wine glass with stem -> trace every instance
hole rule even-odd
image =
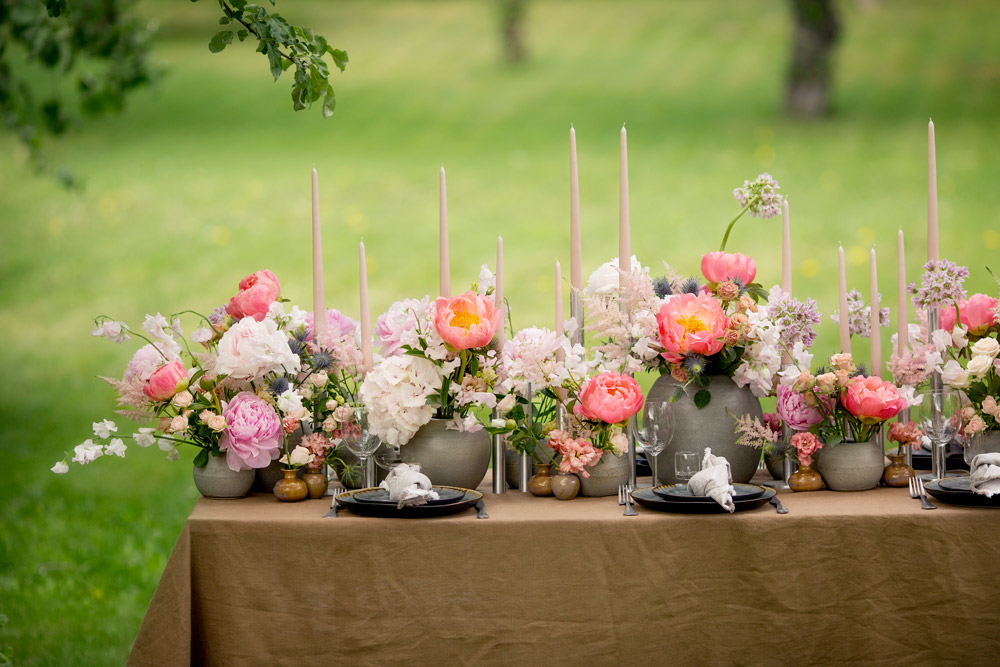
[[[360,460],[364,474],[364,487],[368,488],[374,485],[374,472],[369,464],[372,455],[379,447],[381,440],[369,430],[368,417],[368,412],[364,404],[350,404],[352,413],[348,421],[341,426],[341,438],[346,448]]]
[[[961,397],[960,392],[939,384],[927,388],[922,393],[922,399],[918,407],[919,423],[925,434],[931,440],[932,462],[932,479],[942,479],[947,475],[946,462],[946,445],[958,432],[961,420]]]
[[[675,427],[673,405],[668,398],[647,400],[642,408],[642,429],[636,428],[634,418],[631,423],[635,441],[641,445],[652,468],[652,487],[658,486],[658,456],[666,447],[672,439]]]

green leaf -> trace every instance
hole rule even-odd
[[[239,29],[236,34],[240,42],[242,42],[246,39],[249,34],[248,30],[244,29]]]
[[[332,57],[335,65],[342,71],[344,71],[349,61],[348,55],[346,51],[339,49],[330,48],[328,50]]]
[[[702,409],[710,403],[711,399],[711,392],[707,389],[702,389],[695,393],[693,398],[695,404],[698,409]]]
[[[194,460],[194,466],[198,468],[203,468],[207,465],[209,457],[209,449],[201,449],[197,455]]]
[[[231,19],[227,16],[221,16],[219,20],[219,24],[221,25],[225,25],[230,23]]]
[[[827,437],[824,443],[824,446],[832,447],[842,442],[843,437],[840,433],[835,433]]]
[[[209,50],[213,53],[221,52],[228,44],[232,43],[233,35],[232,31],[228,30],[224,30],[217,33],[213,36],[209,43]]]

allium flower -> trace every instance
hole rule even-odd
[[[761,174],[752,182],[745,180],[742,187],[734,189],[733,194],[741,207],[749,207],[749,211],[752,216],[760,218],[770,218],[780,213],[784,195],[778,194],[779,184],[766,172]]]
[[[853,288],[849,293],[847,299],[848,306],[849,334],[867,338],[871,336],[871,307],[866,305],[860,292]],[[889,327],[889,308],[887,307],[879,310],[879,322],[881,327]],[[830,316],[832,320],[839,323],[840,319],[839,310]],[[878,298],[881,304],[881,293]]]
[[[914,306],[919,310],[941,309],[965,299],[966,295],[963,285],[964,280],[970,275],[967,267],[962,267],[946,259],[929,261],[925,264],[920,287],[913,283],[908,286],[908,290],[911,295]]]
[[[821,324],[821,316],[814,299],[808,298],[804,301],[800,301],[782,290],[779,286],[775,286],[770,291],[766,308],[768,318],[780,330],[780,340],[783,347],[790,349],[800,340],[805,348],[810,348],[817,335],[816,327]],[[886,327],[888,324],[888,309],[884,309],[886,314]]]
[[[298,373],[301,365],[300,358],[289,349],[287,334],[278,329],[274,321],[270,320],[257,321],[252,317],[247,317],[234,324],[221,338],[218,348],[218,356],[215,363],[215,372],[220,375],[228,375],[238,379],[250,380],[260,378],[271,372],[287,372],[293,374]]]
[[[219,449],[227,453],[227,463],[230,469],[235,471],[264,468],[273,460],[277,458],[283,442],[282,424],[278,414],[271,405],[251,392],[241,392],[224,406],[222,415],[229,425],[220,438]],[[243,321],[252,320],[246,317]]]
[[[385,358],[366,376],[360,391],[362,399],[369,408],[369,421],[372,431],[387,444],[394,446],[406,444],[421,426],[429,422],[435,409],[427,403],[427,398],[441,390],[442,382],[442,369],[427,359],[410,355],[399,355]]]

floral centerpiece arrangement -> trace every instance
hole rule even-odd
[[[189,310],[170,317],[147,315],[139,332],[121,321],[99,317],[91,334],[122,343],[134,337],[146,342],[136,351],[121,378],[102,378],[117,390],[118,414],[139,423],[147,423],[130,436],[118,435],[118,425],[107,419],[94,423],[94,435],[53,467],[53,472],[68,472],[68,459],[83,465],[107,455],[125,456],[127,437],[140,447],[159,446],[171,461],[179,459],[178,445],[189,445],[199,450],[193,461],[196,467],[205,468],[210,456],[223,457],[229,469],[235,472],[264,468],[284,454],[284,462],[290,466],[303,457],[288,450],[288,434],[317,423],[332,435],[337,431],[337,408],[357,393],[360,352],[353,323],[336,311],[329,311],[330,325],[318,341],[314,338],[312,315],[294,306],[286,314],[279,281],[273,273],[264,269],[245,278],[229,302],[206,316]],[[332,439],[326,444],[312,442],[313,462],[335,458]],[[183,315],[197,316],[200,326],[186,337],[180,322]]]

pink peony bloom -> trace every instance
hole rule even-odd
[[[970,334],[980,336],[984,335],[990,328],[998,323],[998,318],[996,310],[997,304],[997,299],[981,293],[973,294],[968,300],[963,300],[958,303],[962,324],[968,328]],[[951,332],[956,324],[956,313],[954,305],[939,310],[939,325],[941,329]]]
[[[815,434],[805,432],[801,432],[791,436],[791,445],[796,449],[799,461],[803,466],[810,466],[812,463],[812,456],[818,449],[822,448],[822,444]]]
[[[496,331],[501,325],[503,316],[501,310],[495,308],[490,298],[470,291],[452,298],[441,297],[437,298],[434,325],[444,342],[459,350],[483,347],[490,343]]]
[[[899,393],[895,385],[878,377],[857,377],[840,396],[841,403],[850,413],[866,424],[880,423],[893,417],[906,407],[906,402]]]
[[[356,328],[358,328],[358,323],[351,318],[334,309],[327,309],[327,321],[328,323],[326,336],[332,340],[336,340],[348,337],[353,337]],[[306,314],[305,319],[305,325],[307,334],[306,339],[310,341],[314,339],[314,316],[311,312]]]
[[[151,374],[143,389],[147,397],[154,401],[165,401],[171,398],[178,392],[186,388],[188,384],[188,376],[185,368],[181,361],[175,360],[161,366]]]
[[[574,413],[586,419],[599,420],[609,424],[622,423],[641,410],[644,400],[641,389],[635,380],[613,371],[609,371],[597,375],[587,380],[581,388],[578,401],[573,408]]]
[[[220,439],[219,448],[227,453],[227,464],[233,471],[264,468],[273,460],[278,458],[284,437],[280,418],[274,407],[251,392],[240,392],[225,406],[222,413],[228,424]]]
[[[811,427],[823,421],[824,417],[822,412],[816,407],[812,407],[807,404],[803,395],[787,385],[779,384],[777,391],[777,413],[784,424],[794,431],[806,431]]]
[[[701,271],[710,284],[718,284],[728,280],[733,281],[739,280],[745,286],[753,282],[756,274],[756,263],[751,257],[738,253],[727,253],[719,251],[705,253],[701,262]]]
[[[660,342],[665,351],[661,354],[668,362],[680,362],[685,355],[692,353],[709,356],[718,352],[724,347],[724,340],[728,326],[728,319],[717,300],[707,295],[682,294],[670,298],[664,303],[656,317],[658,325]]]
[[[230,299],[225,311],[235,319],[239,320],[245,317],[252,317],[259,322],[265,318],[272,303],[280,298],[280,284],[276,276],[269,270],[260,270],[243,279],[239,284],[239,292]]]

